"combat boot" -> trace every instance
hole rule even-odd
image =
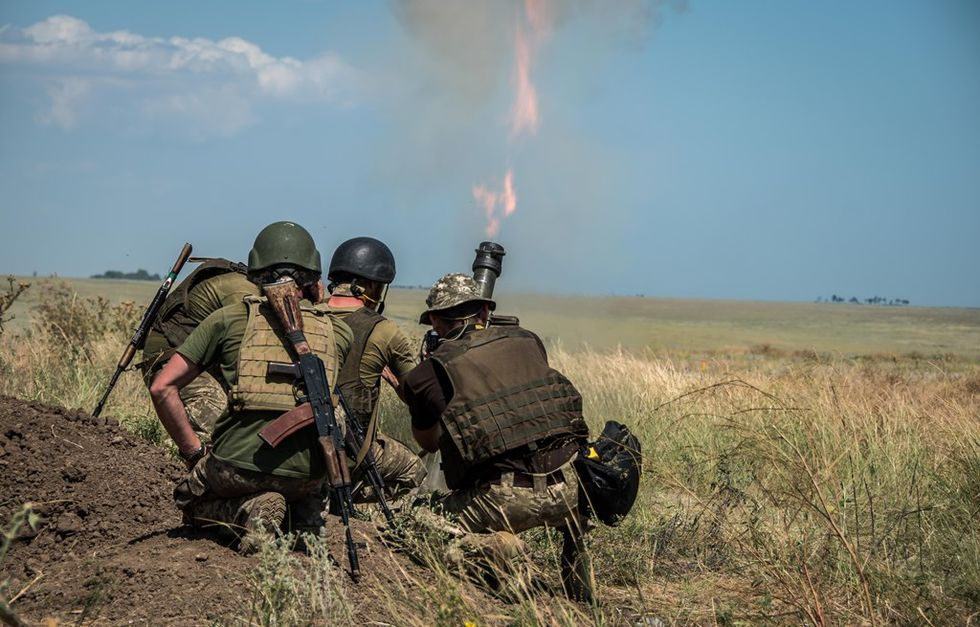
[[[244,555],[252,554],[258,550],[263,532],[274,534],[280,529],[285,519],[287,508],[285,498],[281,494],[274,492],[266,492],[250,498],[242,502],[239,509],[239,517],[240,525],[243,530],[239,545],[239,552]]]

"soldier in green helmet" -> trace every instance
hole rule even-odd
[[[269,362],[293,362],[293,357],[286,351],[282,326],[263,297],[247,296],[243,301],[214,311],[185,339],[153,381],[150,389],[156,411],[190,470],[175,488],[175,500],[189,524],[200,526],[215,525],[240,537],[240,551],[247,553],[256,549],[255,532],[260,526],[271,531],[281,529],[289,513],[292,529],[315,530],[322,524],[321,487],[326,473],[315,426],[303,427],[273,448],[258,437],[261,430],[284,413],[296,408],[302,395],[292,379],[267,375]],[[307,341],[325,365],[329,386],[333,386],[350,346],[352,334],[348,326],[319,304],[326,293],[321,279],[321,257],[308,231],[293,222],[276,222],[259,232],[248,258],[248,279],[258,287],[289,276],[297,285]],[[208,368],[217,372],[228,397],[229,411],[218,420],[213,433],[213,448],[206,449],[193,429],[178,393]]]
[[[378,470],[386,485],[387,497],[398,497],[419,486],[427,473],[420,458],[403,444],[390,436],[375,430],[382,377],[397,389],[400,379],[416,366],[415,352],[406,336],[396,324],[382,315],[388,285],[394,280],[396,272],[395,259],[389,247],[379,240],[369,237],[354,237],[340,244],[332,256],[328,273],[330,297],[326,305],[350,326],[353,336],[351,351],[338,377],[338,385],[356,419],[365,429]],[[355,495],[361,501],[370,497],[359,468],[354,469]],[[359,451],[350,451],[350,459],[357,459]]]
[[[453,272],[444,276],[432,287],[419,323],[431,325],[441,340],[430,356],[404,378],[401,391],[410,411],[414,438],[427,452],[440,452],[449,494],[437,497],[432,506],[465,532],[463,546],[483,547],[506,558],[519,551],[520,541],[512,534],[546,525],[563,532],[562,579],[567,594],[584,601],[592,598],[592,575],[583,540],[588,524],[587,515],[579,509],[579,481],[572,464],[588,435],[579,393],[566,377],[549,366],[544,345],[535,334],[516,325],[488,326],[489,314],[496,304],[483,296],[473,277]]]

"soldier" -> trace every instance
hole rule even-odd
[[[143,352],[143,361],[139,364],[147,389],[151,386],[154,379],[184,340],[210,314],[228,305],[241,303],[245,296],[259,296],[259,288],[246,278],[246,265],[222,259],[209,259],[196,268],[168,297],[147,336]],[[209,372],[203,372],[180,391],[180,396],[193,429],[200,439],[209,440],[217,420],[227,407],[227,396],[216,375]]]
[[[252,297],[214,312],[189,335],[153,382],[150,389],[156,411],[191,472],[175,486],[175,500],[190,525],[218,524],[219,528],[243,531],[239,549],[245,554],[256,550],[256,529],[279,530],[289,509],[294,530],[312,530],[320,527],[321,491],[325,468],[314,425],[303,427],[274,448],[260,440],[258,433],[277,417],[298,405],[293,379],[267,376],[268,362],[293,362],[293,357],[284,347],[284,331],[264,298]],[[302,313],[306,337],[314,352],[323,360],[331,387],[351,345],[351,330],[321,305],[312,305],[326,294],[321,280],[320,256],[308,231],[293,222],[276,222],[259,232],[249,256],[248,279],[259,287],[287,276],[294,279],[303,298]],[[230,410],[215,425],[212,450],[205,449],[192,429],[178,392],[208,367],[216,367],[227,390]]]
[[[431,325],[441,339],[439,346],[403,380],[403,397],[410,410],[414,437],[427,452],[441,451],[442,466],[450,493],[436,500],[434,509],[454,519],[467,533],[494,533],[504,555],[516,540],[510,534],[545,525],[559,529],[563,532],[562,579],[566,592],[575,599],[592,600],[592,574],[582,541],[588,520],[579,510],[579,482],[572,463],[589,433],[582,414],[582,398],[566,377],[549,366],[543,344],[535,334],[515,325],[487,327],[489,313],[496,303],[482,296],[477,283],[468,275],[451,273],[439,280],[430,291],[419,323]]]
[[[367,443],[375,431],[382,376],[396,389],[400,379],[415,367],[416,363],[409,340],[396,324],[381,315],[388,286],[395,278],[395,260],[389,248],[381,241],[368,237],[356,237],[343,242],[333,253],[328,272],[330,298],[326,305],[352,329],[353,337],[350,353],[339,374],[338,384],[350,409],[368,434]],[[425,476],[425,468],[419,457],[398,441],[382,433],[378,433],[371,448],[390,497],[404,494],[420,485]],[[365,489],[363,485],[356,488],[361,500],[366,500]],[[355,469],[354,480],[364,480]],[[356,457],[359,451],[350,451],[351,457]]]

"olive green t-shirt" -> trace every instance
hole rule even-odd
[[[188,293],[185,311],[195,324],[199,324],[212,313],[223,307],[242,302],[245,295],[259,295],[259,288],[239,272],[230,272],[208,278],[193,286]],[[143,349],[143,360],[149,360],[172,348],[164,335],[156,330],[152,330],[148,333]]]
[[[274,449],[259,438],[258,433],[281,413],[273,411],[241,411],[227,413],[218,419],[213,434],[213,454],[215,458],[237,467],[279,476],[305,478],[322,476],[325,470],[315,427],[311,425],[285,439]],[[183,356],[204,369],[216,367],[227,389],[238,382],[238,365],[241,343],[246,329],[248,310],[244,302],[221,308],[210,315],[198,326],[177,350]],[[350,327],[331,314],[334,330],[339,365],[346,358],[352,338]]]
[[[359,369],[360,379],[365,386],[372,387],[376,385],[385,366],[389,366],[394,374],[400,379],[413,369],[416,364],[415,354],[408,338],[394,322],[386,318],[374,326],[365,346]],[[330,311],[342,319],[360,307],[329,307]]]

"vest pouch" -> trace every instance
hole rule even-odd
[[[624,424],[608,420],[598,440],[584,447],[575,461],[574,466],[580,480],[579,505],[582,511],[594,513],[598,519],[608,526],[618,526],[632,508],[637,496],[642,468],[641,443]]]

